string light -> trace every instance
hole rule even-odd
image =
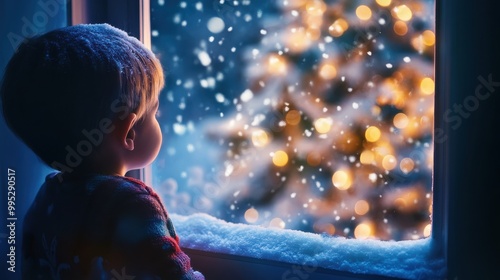
[[[397,165],[397,161],[395,157],[392,155],[385,155],[382,161],[382,165],[385,170],[390,170],[394,169]]]
[[[354,233],[355,238],[358,239],[366,239],[370,237],[373,233],[372,231],[372,227],[369,224],[365,223],[360,223],[360,224],[356,226]]]
[[[335,66],[330,63],[326,63],[322,65],[319,72],[320,77],[326,80],[330,80],[336,77],[337,73]]]
[[[432,227],[431,224],[427,224],[424,229],[423,232],[423,236],[425,237],[429,237],[431,234]]]
[[[378,4],[383,7],[386,7],[390,5],[392,1],[390,0],[376,0],[377,4]]]
[[[407,174],[413,170],[415,166],[415,165],[414,161],[410,158],[403,158],[400,163],[400,167],[401,171]]]
[[[367,141],[371,142],[375,142],[379,140],[381,136],[381,132],[380,129],[374,126],[371,126],[367,128],[365,132],[365,137]]]
[[[422,34],[423,39],[423,43],[427,46],[433,46],[435,43],[435,37],[434,32],[433,32],[430,30],[425,30]]]
[[[352,181],[352,179],[349,171],[345,170],[338,170],[333,174],[332,178],[332,182],[334,186],[340,190],[346,190],[351,187]]]
[[[324,134],[324,133],[328,133],[330,131],[332,124],[332,120],[329,118],[318,118],[314,123],[315,130],[319,133]]]
[[[349,28],[349,26],[348,22],[344,19],[342,18],[338,18],[340,19],[335,20],[332,25],[328,28],[329,33],[333,36],[335,37],[339,37],[343,35],[345,31]]]
[[[369,150],[365,150],[361,153],[360,157],[360,161],[361,163],[367,165],[376,163],[375,162],[375,156],[373,152]]]
[[[434,93],[434,89],[435,85],[433,79],[426,77],[427,78],[423,78],[420,83],[420,88],[421,92],[425,95],[429,95]]]
[[[250,223],[256,223],[259,217],[259,215],[258,211],[254,208],[249,208],[249,209],[245,211],[244,217],[247,222]]]
[[[285,152],[281,150],[279,150],[275,152],[272,158],[272,160],[275,165],[279,167],[285,166],[288,162],[288,154]]]
[[[285,62],[284,58],[278,55],[273,54],[268,57],[267,64],[267,68],[269,73],[275,75],[282,75],[286,74],[287,70],[286,62]]]
[[[372,12],[370,8],[368,6],[364,5],[361,5],[357,7],[356,11],[356,15],[359,19],[364,20],[369,20],[372,16]]]
[[[408,30],[407,24],[403,21],[399,20],[394,23],[394,28],[393,26],[394,32],[398,35],[403,36],[407,34]]]
[[[395,7],[394,7],[392,11],[393,16],[403,21],[407,21],[411,20],[413,15],[412,12],[408,6],[404,5],[400,5]]]
[[[284,221],[280,218],[273,218],[270,222],[269,227],[271,227],[275,228],[284,229],[286,225]]]
[[[356,214],[360,215],[364,215],[368,212],[370,208],[369,203],[365,200],[360,200],[356,202],[354,209],[356,213]]]
[[[393,119],[393,123],[396,128],[403,129],[408,126],[409,120],[406,114],[404,113],[399,113],[395,115]]]
[[[269,142],[269,137],[267,133],[263,130],[261,129],[259,129],[252,132],[252,143],[257,147],[262,147],[266,146]]]

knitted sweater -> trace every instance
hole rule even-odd
[[[179,239],[158,195],[141,181],[127,177],[103,175],[69,176],[58,173],[51,173],[46,178],[25,218],[23,234],[23,260],[22,264],[23,279],[148,279],[164,279],[203,280],[203,275],[191,269],[189,257],[179,248]]]

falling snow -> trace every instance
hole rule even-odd
[[[252,223],[268,228],[287,228],[330,235],[363,238],[362,229],[368,229],[370,237],[392,240],[416,239],[428,236],[431,203],[430,180],[432,156],[432,109],[433,85],[421,85],[424,78],[432,79],[433,27],[432,18],[427,14],[433,9],[432,0],[411,1],[420,11],[410,16],[369,2],[371,17],[368,21],[356,13],[356,7],[365,1],[348,6],[343,2],[312,1],[307,6],[300,1],[271,2],[243,1],[184,1],[170,6],[163,0],[153,3],[152,48],[161,60],[166,72],[166,92],[160,95],[161,113],[158,118],[164,134],[164,142],[159,156],[154,164],[155,184],[171,213],[188,214],[202,211],[231,222]],[[367,201],[371,209],[357,215],[354,206],[360,201]],[[175,191],[163,191],[163,187],[174,180],[178,187]],[[408,27],[405,35],[398,35],[395,23]],[[406,224],[397,222],[409,218],[415,219]],[[252,217],[246,220],[245,213],[250,209]]]

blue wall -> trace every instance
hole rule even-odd
[[[21,279],[20,267],[21,263],[22,220],[46,174],[51,171],[22,143],[9,131],[2,116],[0,118],[0,222],[0,279]],[[31,36],[37,33],[43,33],[52,29],[66,25],[66,6],[67,0],[21,0],[17,1],[7,0],[0,0],[0,75],[3,76],[5,66],[14,52],[17,45],[22,38]],[[7,176],[8,168],[15,170],[15,213],[16,221],[7,221],[7,208],[8,182]],[[11,222],[15,222],[15,272],[9,272],[7,260],[11,245],[7,244],[10,231],[6,225]]]

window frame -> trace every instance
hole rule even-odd
[[[123,30],[140,40],[146,47],[151,48],[150,7],[150,0],[71,0],[67,2],[68,18],[68,23],[72,25],[87,23],[107,23]],[[152,185],[152,170],[150,166],[145,168],[128,171],[126,176],[132,177],[143,180],[148,185]]]
[[[434,144],[434,148],[433,193],[432,232],[430,237],[433,243],[433,254],[437,254],[446,260],[446,238],[447,218],[446,207],[447,203],[446,199],[448,190],[446,182],[446,161],[448,150],[446,142],[439,145]],[[194,263],[201,265],[209,269],[213,264],[215,258],[218,262],[231,263],[237,266],[242,265],[252,267],[251,271],[259,271],[265,266],[266,275],[257,275],[269,277],[268,273],[271,269],[268,267],[282,267],[277,275],[283,276],[294,264],[287,263],[276,261],[263,260],[245,256],[239,256],[187,248],[183,248],[190,257]],[[326,279],[324,275],[339,277],[335,279],[397,279],[386,276],[378,276],[366,274],[359,274],[342,271],[322,268],[309,274],[312,279]],[[445,108],[449,107],[449,102],[446,94],[439,95],[435,94],[435,128],[441,128],[447,131],[447,127],[442,116]],[[436,71],[435,75],[436,85],[436,92],[440,92],[442,79],[443,79]],[[443,12],[440,5],[441,1],[435,0],[435,14],[438,19],[438,14]],[[440,25],[436,20],[436,37],[439,37],[441,33]],[[435,70],[439,69],[437,55],[435,57]],[[151,175],[151,166],[145,168]],[[247,279],[256,279],[256,275],[252,275]],[[443,62],[439,67],[445,67]],[[148,180],[147,176],[141,179]],[[223,265],[223,267],[227,267],[231,265]],[[202,265],[209,263],[211,265]],[[220,276],[228,273],[226,272]]]
[[[183,247],[183,250],[190,256],[193,267],[203,272],[208,279],[219,279],[230,274],[237,275],[240,280],[251,279],[330,279],[334,276],[338,279],[398,279],[387,276],[359,274],[343,271],[321,268],[316,269],[304,278],[286,277],[288,270],[302,266],[297,264],[265,260],[249,257],[210,252]],[[106,22],[122,29],[141,40],[147,47],[151,47],[150,0],[72,0],[68,2],[71,13],[71,24]],[[448,174],[449,140],[442,143],[434,143],[433,196],[432,231],[431,235],[433,254],[440,256],[448,262],[447,254],[448,250],[447,246],[448,212],[449,200]],[[450,62],[446,50],[449,46],[445,44],[441,45],[447,33],[443,31],[443,27],[447,25],[447,19],[443,0],[435,0],[436,36],[435,72],[436,90],[439,94],[435,94],[435,110],[434,123],[435,129],[442,129],[446,134],[449,130],[449,123],[445,122],[443,115],[449,105],[449,81],[445,74]],[[143,180],[146,184],[151,185],[152,181],[152,168],[149,166],[142,169],[130,171],[127,175]],[[270,278],[270,274],[277,277]]]

